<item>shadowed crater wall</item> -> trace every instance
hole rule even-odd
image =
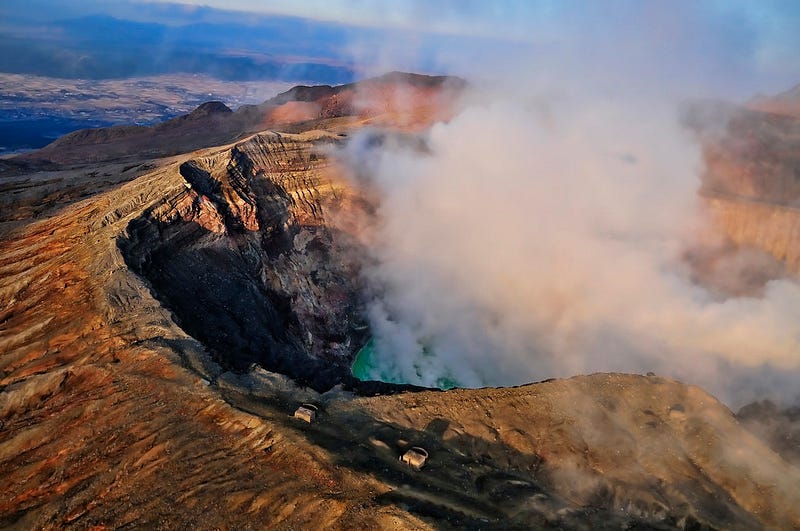
[[[359,297],[359,254],[355,238],[343,227],[330,224],[328,213],[362,209],[361,200],[336,177],[333,167],[314,147],[337,139],[329,134],[284,135],[267,132],[226,150],[185,162],[179,167],[187,189],[132,221],[117,243],[130,267],[149,282],[156,297],[171,309],[180,327],[204,343],[223,367],[243,372],[253,363],[289,376],[319,391],[350,378],[351,359],[366,340],[366,323]]]

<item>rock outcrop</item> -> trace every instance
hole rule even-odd
[[[704,102],[693,106],[687,120],[697,133],[704,147],[705,172],[702,179],[701,195],[706,199],[718,227],[737,245],[754,247],[765,251],[784,263],[791,272],[800,272],[800,136],[800,118],[746,109],[724,104]]]
[[[784,264],[792,273],[800,273],[800,208],[762,202],[739,198],[710,195],[705,198],[711,214],[716,224],[732,241],[741,246],[751,246],[765,251]]]
[[[323,391],[345,380],[355,353],[365,342],[366,324],[358,287],[360,257],[355,237],[336,225],[334,215],[361,208],[358,198],[318,149],[340,140],[338,136],[319,132],[302,135],[262,133],[238,145],[181,163],[178,169],[186,187],[131,221],[118,243],[127,263],[151,284],[155,295],[171,309],[182,328],[208,346],[222,365],[242,371],[254,362]]]

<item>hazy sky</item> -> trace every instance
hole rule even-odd
[[[377,48],[372,42],[360,49],[356,43],[356,60],[375,61],[377,56],[390,67],[412,68],[423,55],[429,66],[467,70],[471,61],[497,61],[500,56],[513,64],[515,49],[512,44],[528,46],[525,56],[531,56],[530,49],[543,55],[555,53],[562,60],[577,62],[568,56],[595,55],[600,66],[615,68],[619,62],[655,62],[654,68],[680,70],[689,90],[707,87],[709,94],[726,87],[727,97],[749,97],[753,91],[773,92],[789,88],[800,81],[800,2],[792,0],[752,0],[660,1],[616,0],[600,2],[573,0],[494,0],[393,1],[389,0],[307,0],[303,1],[265,0],[184,0],[182,4],[267,14],[280,14],[368,27],[389,27],[415,33],[432,33],[445,36],[480,37],[480,43],[472,47],[461,38],[454,46],[440,40],[432,52],[430,40],[424,43],[429,49],[422,52],[413,49],[420,41],[384,42]],[[643,40],[647,43],[641,50],[637,49]],[[486,39],[500,42],[488,44]]]
[[[438,1],[342,0],[186,0],[175,2],[158,2],[151,0],[4,0],[0,5],[0,32],[19,32],[19,19],[57,21],[86,15],[107,14],[118,18],[177,26],[195,23],[207,24],[203,31],[216,34],[223,45],[215,53],[250,55],[260,54],[309,56],[309,46],[316,47],[318,56],[348,62],[365,76],[393,69],[494,78],[513,72],[523,76],[532,71],[559,70],[558,80],[590,83],[621,76],[626,82],[665,83],[664,89],[684,95],[747,99],[757,93],[778,93],[800,83],[800,3],[796,0],[613,0],[603,1],[577,0],[442,0]],[[276,35],[275,15],[301,17],[290,25],[294,29],[265,45],[265,36]],[[183,43],[174,39],[162,45],[175,47]],[[564,71],[571,68],[572,80]]]
[[[564,20],[585,16],[601,26],[610,21],[603,19],[602,14],[626,11],[634,13],[644,9],[681,11],[688,9],[710,19],[719,18],[728,19],[728,31],[741,34],[753,31],[770,33],[777,47],[782,39],[791,39],[800,17],[800,3],[794,1],[708,0],[700,2],[688,1],[649,1],[615,0],[600,2],[581,0],[448,0],[426,1],[358,0],[304,0],[300,2],[283,0],[178,0],[182,4],[261,13],[291,15],[329,21],[372,26],[386,26],[461,34],[478,34],[506,38],[534,38],[533,32],[554,29]],[[155,0],[139,0],[159,3]]]

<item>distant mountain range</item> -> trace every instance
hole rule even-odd
[[[0,71],[66,78],[102,79],[165,74],[185,72],[207,74],[223,80],[299,80],[329,83],[345,83],[354,80],[355,70],[345,59],[344,47],[349,30],[345,27],[286,17],[265,18],[255,25],[240,23],[199,23],[177,26],[158,23],[124,20],[105,15],[94,15],[46,23],[44,26],[0,29]]]
[[[127,158],[146,152],[156,157],[189,151],[210,145],[227,143],[268,127],[289,131],[305,128],[307,124],[323,120],[363,121],[378,125],[401,120],[404,127],[411,129],[452,115],[452,103],[467,84],[460,77],[430,76],[393,72],[379,77],[342,85],[297,86],[258,105],[242,105],[234,112],[219,101],[204,103],[190,113],[150,126],[121,125],[78,130],[64,136],[38,151],[21,156],[19,160],[65,164]],[[409,108],[409,99],[415,104]]]

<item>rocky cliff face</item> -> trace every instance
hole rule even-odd
[[[182,328],[208,346],[222,366],[243,370],[254,362],[323,391],[345,379],[355,353],[366,340],[366,323],[358,296],[359,255],[354,236],[329,221],[331,212],[352,211],[359,208],[359,198],[337,175],[319,148],[339,141],[338,136],[322,133],[299,135],[263,133],[232,147],[184,162],[178,167],[186,188],[132,220],[118,243],[127,263],[151,284],[155,295],[171,309]]]
[[[739,108],[727,105],[706,103],[693,107],[689,122],[696,130],[703,144],[706,169],[702,183],[702,194],[718,227],[737,245],[754,247],[765,251],[786,265],[791,272],[800,272],[800,260],[798,242],[800,234],[800,119],[795,117]]]
[[[705,199],[716,225],[733,241],[739,246],[750,246],[762,249],[784,264],[790,272],[800,273],[800,209],[788,206],[765,203],[751,200],[711,195]]]
[[[695,129],[704,147],[703,153],[706,170],[703,176],[703,189],[705,193],[745,198],[785,205],[791,205],[800,199],[800,152],[796,149],[800,143],[800,119],[792,117],[744,109],[730,105],[706,102],[690,108],[687,123]]]

